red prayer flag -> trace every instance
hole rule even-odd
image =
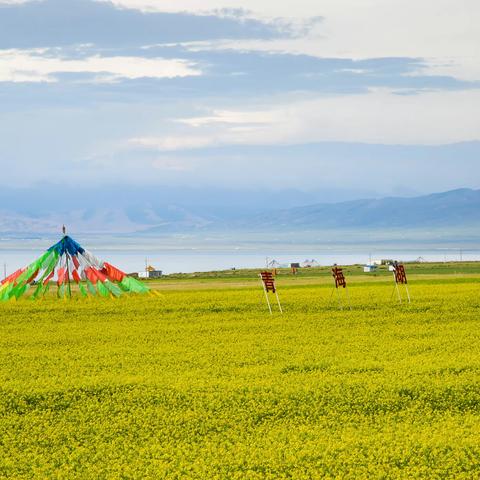
[[[9,276],[5,278],[5,279],[1,281],[1,284],[10,283],[16,280],[26,269],[24,268],[16,271]]]
[[[87,278],[92,284],[96,284],[98,280],[97,275],[96,277],[95,271],[93,267],[89,267],[84,270],[84,271]]]
[[[107,276],[109,280],[116,282],[121,282],[126,275],[124,272],[110,264],[106,262],[105,262],[101,272]]]
[[[57,282],[57,283],[59,286],[65,282],[66,276],[66,269],[62,267],[58,269]]]
[[[78,269],[80,265],[78,259],[76,255],[74,255],[71,257],[76,269]]]
[[[55,271],[55,269],[53,269],[49,275],[44,279],[43,284],[44,285],[45,285],[53,278]]]

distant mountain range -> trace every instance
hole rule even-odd
[[[295,190],[268,191],[260,190],[236,190],[228,187],[204,188],[169,186],[130,186],[120,185],[97,187],[43,184],[29,188],[1,187],[0,192],[0,234],[4,236],[57,233],[64,223],[76,232],[107,233],[131,233],[153,229],[157,229],[162,232],[185,231],[205,228],[210,225],[219,225],[238,217],[258,214],[265,210],[265,205],[271,204],[283,208],[304,205],[332,196],[332,191],[306,192]],[[348,197],[352,193],[339,191],[335,194]]]
[[[194,193],[171,195],[163,191],[145,193],[104,191],[99,194],[94,191],[77,196],[57,191],[37,202],[29,201],[15,202],[0,198],[0,235],[4,237],[57,233],[64,222],[71,230],[80,233],[101,233],[155,235],[179,232],[185,233],[214,231],[221,232],[250,232],[357,229],[385,229],[402,227],[408,229],[444,228],[453,229],[466,228],[480,232],[480,190],[459,189],[448,192],[408,198],[396,197],[348,201],[337,203],[318,203],[305,206],[282,207],[310,199],[307,194],[285,193],[286,199],[276,192],[268,199],[259,192],[244,192],[244,198],[238,191],[229,201],[221,201],[225,192],[213,192],[210,200],[205,193],[196,200]],[[275,210],[268,205],[280,205]]]
[[[452,191],[411,198],[401,198],[395,197],[379,199],[369,199],[330,204],[319,204],[295,208],[277,210],[259,215],[248,216],[231,223],[230,228],[276,229],[280,228],[305,229],[380,228],[398,227],[413,228],[440,227],[480,227],[480,190],[459,189]]]

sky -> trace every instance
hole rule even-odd
[[[30,1],[0,0],[0,161],[2,184],[11,188],[86,186],[94,188],[155,187],[236,190],[260,189],[328,192],[329,200],[389,195],[413,195],[465,187],[480,188],[480,2],[476,0],[278,0],[46,0]]]

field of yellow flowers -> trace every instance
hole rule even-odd
[[[269,316],[259,284],[198,287],[168,286],[161,297],[58,301],[52,298],[36,302],[26,300],[0,305],[0,478],[185,479],[248,479],[389,478],[467,479],[480,478],[480,282],[477,276],[429,275],[411,280],[412,304],[400,306],[391,299],[392,285],[389,278],[351,283],[352,310],[339,311],[330,297],[331,284],[278,280],[278,291],[286,313]]]

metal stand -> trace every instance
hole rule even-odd
[[[335,264],[332,270],[333,277],[334,281],[334,290],[336,290],[338,305],[340,310],[344,309],[341,292],[339,291],[340,287],[344,289],[348,307],[350,310],[352,309],[351,304],[350,297],[347,284],[345,277],[343,273],[343,269]],[[330,300],[333,294],[333,290],[330,298]]]
[[[270,314],[273,315],[272,310],[270,302],[268,295],[267,290],[265,286],[265,283],[261,280],[266,299]]]
[[[397,280],[396,281],[395,271],[394,273],[395,287],[398,298],[400,304],[402,304],[402,299],[400,291]]]
[[[391,296],[391,299],[395,293],[396,291],[399,303],[401,304],[403,303],[403,299],[401,293],[401,292],[395,271],[394,270],[393,277],[394,275],[395,286]],[[404,285],[407,298],[409,305],[411,302],[411,297],[409,292],[408,285],[405,280],[405,283],[401,283]]]
[[[409,291],[408,286],[409,285],[405,284],[405,289],[407,294],[408,302],[409,303],[411,303],[411,299]]]
[[[344,303],[342,300],[342,296],[339,290],[340,290],[339,287],[334,287],[334,290],[333,288],[330,298],[330,302],[332,298],[332,297],[336,290],[338,305],[340,310],[344,310]],[[352,310],[351,302],[348,287],[345,287],[344,291],[345,289],[346,304],[349,310]]]
[[[352,310],[351,302],[349,292],[348,286],[347,288],[346,286],[345,291],[346,295],[349,309]]]
[[[280,302],[279,298],[278,293],[276,290],[275,293],[278,305],[280,312],[281,313],[283,314],[283,312]]]

